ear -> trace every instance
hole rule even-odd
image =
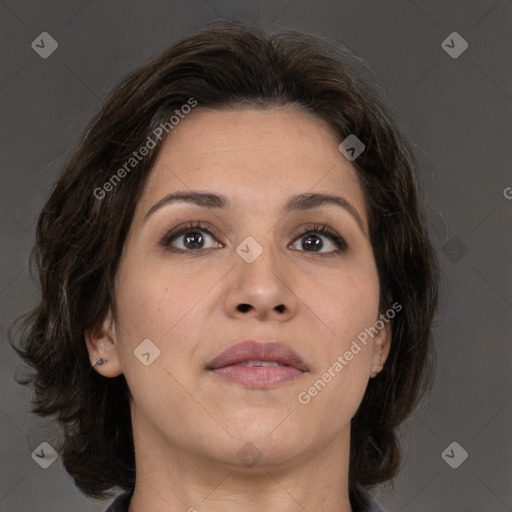
[[[384,327],[378,331],[373,340],[372,352],[371,371],[370,377],[375,377],[383,368],[389,354],[391,343],[392,333],[391,322],[387,322],[383,321]]]
[[[105,377],[116,377],[122,373],[122,369],[118,352],[118,345],[116,333],[116,328],[111,309],[110,307],[107,313],[102,321],[88,328],[84,332],[84,337],[89,356],[91,366],[100,359],[104,361],[103,364],[96,364],[93,369]]]

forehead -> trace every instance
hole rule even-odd
[[[150,175],[140,202],[141,208],[146,210],[163,196],[175,190],[202,189],[228,196],[233,207],[261,208],[263,201],[266,209],[280,208],[289,196],[307,192],[321,192],[341,195],[356,206],[365,222],[364,197],[354,168],[338,149],[340,141],[336,133],[322,120],[295,107],[261,109],[247,108],[217,110],[201,108],[182,119],[163,143]]]

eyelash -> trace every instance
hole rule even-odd
[[[300,251],[303,252],[308,252],[317,257],[331,257],[339,254],[345,252],[348,248],[346,241],[337,233],[328,226],[324,224],[320,225],[316,224],[311,228],[307,228],[294,235],[294,242],[307,234],[319,234],[329,237],[333,243],[337,246],[337,249],[326,253],[316,253],[313,251]],[[191,222],[178,227],[172,230],[168,233],[160,240],[159,244],[172,252],[179,253],[190,253],[195,252],[199,253],[209,249],[182,250],[169,246],[173,240],[187,233],[192,230],[204,231],[214,238],[215,236],[206,225],[200,222]]]

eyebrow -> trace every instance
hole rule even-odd
[[[284,214],[294,211],[301,210],[310,210],[328,205],[335,205],[340,207],[346,211],[355,219],[361,230],[365,233],[364,223],[358,212],[351,203],[341,197],[333,195],[320,193],[303,193],[289,198],[283,209]],[[155,203],[148,211],[143,219],[144,223],[156,210],[175,202],[184,202],[191,203],[203,208],[212,209],[226,209],[230,207],[231,203],[227,197],[220,195],[208,192],[189,190],[191,191],[179,191],[168,194]]]

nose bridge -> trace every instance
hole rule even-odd
[[[275,285],[276,277],[278,263],[277,262],[277,252],[271,234],[262,231],[254,237],[250,235],[246,237],[240,242],[236,248],[237,257],[241,260],[235,264],[241,268],[240,272],[242,279],[246,282],[251,282],[265,284],[264,286]]]
[[[287,276],[281,272],[288,267],[280,261],[282,256],[276,246],[271,232],[261,230],[253,236],[248,234],[236,247],[235,251],[234,272],[228,295],[226,306],[231,313],[236,313],[253,309],[258,317],[263,317],[274,311],[278,313],[290,313],[295,311],[294,296],[291,292],[287,283]]]

